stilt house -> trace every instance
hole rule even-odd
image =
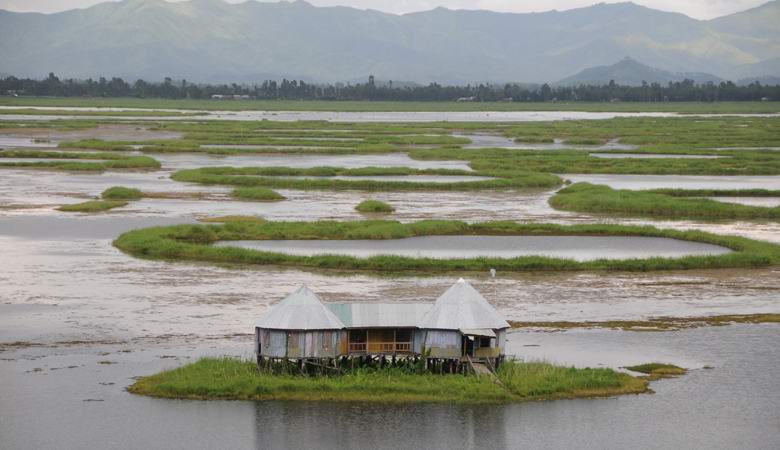
[[[497,367],[505,353],[506,332],[509,325],[484,297],[465,280],[460,279],[433,303],[324,303],[308,288],[302,287],[273,307],[257,322],[255,330],[255,348],[259,363],[265,360],[318,360],[337,361],[356,357],[371,358],[425,358],[439,363],[456,364],[468,361],[487,362]]]

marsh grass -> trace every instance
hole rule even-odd
[[[388,204],[384,202],[377,200],[369,199],[361,202],[355,208],[358,212],[367,213],[383,213],[387,214],[395,212],[395,208]]]
[[[695,218],[702,219],[749,219],[776,220],[780,219],[780,207],[761,207],[721,202],[704,198],[684,198],[685,190],[640,191],[630,190],[616,190],[604,185],[595,185],[587,183],[576,183],[561,190],[549,199],[549,204],[556,209],[580,212],[618,214],[683,219]],[[703,193],[723,195],[744,195],[749,192],[753,193],[756,191],[722,191],[690,191],[687,195],[694,195]],[[762,191],[769,194],[774,191]]]
[[[273,400],[381,402],[386,403],[407,403],[411,402],[498,403],[561,398],[596,397],[647,392],[647,381],[607,369],[581,369],[558,367],[545,363],[529,363],[506,361],[498,373],[499,384],[487,377],[456,375],[412,374],[400,369],[357,370],[340,375],[325,376],[275,375],[258,371],[255,363],[234,358],[205,358],[179,368],[142,378],[128,388],[131,393],[165,398],[194,399]]]
[[[138,189],[118,186],[114,186],[105,190],[101,193],[101,197],[106,200],[137,200],[141,199],[144,195],[142,191]]]
[[[492,268],[508,271],[561,271],[606,270],[641,271],[713,268],[760,267],[780,264],[780,245],[740,237],[719,235],[698,231],[678,231],[645,226],[595,225],[522,224],[511,222],[492,222],[468,224],[458,221],[430,220],[403,224],[396,221],[366,220],[362,221],[269,222],[260,223],[238,222],[221,225],[185,225],[139,229],[122,234],[113,243],[120,249],[137,257],[203,261],[218,263],[273,265],[335,270],[434,273],[459,271],[486,271]],[[527,256],[512,258],[460,258],[450,259],[420,258],[385,255],[365,258],[337,255],[298,256],[236,247],[208,245],[217,241],[246,240],[323,239],[395,239],[429,235],[453,235],[638,236],[661,237],[713,244],[729,248],[734,252],[717,255],[670,258],[658,257],[620,260],[604,259],[585,261],[537,256]]]
[[[264,223],[267,221],[263,218],[258,216],[232,215],[225,216],[207,217],[202,217],[198,218],[198,221],[204,223],[222,223],[241,222],[245,222]]]
[[[161,167],[160,162],[147,156],[137,156],[108,152],[89,153],[30,150],[7,150],[0,152],[0,167],[72,171],[99,171],[129,169],[157,169]],[[3,162],[1,158],[23,158],[40,159],[40,162]],[[55,157],[58,161],[48,161],[46,160]],[[60,159],[67,161],[59,161]]]
[[[57,208],[57,210],[65,212],[75,212],[94,213],[103,212],[115,208],[127,206],[128,202],[124,201],[104,200],[93,200],[76,204],[66,205]]]
[[[270,189],[259,187],[242,187],[233,190],[230,195],[237,199],[247,201],[257,201],[268,202],[281,201],[287,199],[284,196]]]
[[[182,182],[191,182],[209,185],[229,185],[247,187],[257,186],[271,188],[310,190],[350,190],[373,191],[461,191],[495,189],[553,187],[561,185],[561,179],[555,175],[522,171],[475,172],[447,169],[416,169],[405,167],[371,167],[354,169],[334,167],[320,167],[304,169],[285,167],[253,167],[247,168],[215,167],[207,168],[181,170],[174,173],[172,179]],[[486,176],[495,178],[486,180],[454,182],[389,181],[366,179],[353,179],[345,180],[332,177],[341,176],[365,177],[376,176],[412,176],[415,175],[462,176]],[[319,178],[290,178],[292,177],[321,177]]]
[[[624,368],[632,371],[647,374],[646,378],[649,380],[655,380],[665,378],[672,378],[687,374],[687,369],[675,365],[655,362],[657,363],[650,363],[633,366],[629,366]]]

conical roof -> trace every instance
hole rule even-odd
[[[489,302],[470,284],[462,278],[438,298],[433,308],[422,317],[418,326],[423,329],[446,329],[450,330],[487,329],[501,329],[506,328],[510,326]]]
[[[345,327],[341,320],[329,309],[324,305],[314,292],[303,286],[274,306],[261,318],[256,322],[256,327],[268,329],[301,330],[326,330],[341,329]]]

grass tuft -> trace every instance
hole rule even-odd
[[[262,201],[269,202],[285,200],[287,198],[270,189],[258,187],[242,187],[233,190],[231,194],[233,198],[249,201]]]
[[[92,213],[103,212],[115,208],[126,206],[129,203],[125,201],[101,200],[93,200],[76,204],[66,205],[57,208],[57,210],[65,212],[79,212]]]
[[[395,208],[388,204],[384,202],[377,200],[369,199],[362,202],[355,207],[356,210],[363,213],[393,213],[395,210]]]
[[[101,193],[101,197],[106,200],[140,200],[143,196],[143,192],[139,189],[123,187],[119,186],[115,186],[107,189]]]

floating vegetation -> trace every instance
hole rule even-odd
[[[124,201],[104,200],[93,200],[80,203],[62,206],[56,209],[65,212],[74,212],[95,213],[107,211],[111,209],[127,206],[128,202]]]
[[[412,271],[419,272],[486,271],[492,268],[508,271],[536,271],[622,270],[627,271],[679,270],[708,268],[760,267],[780,264],[780,245],[740,237],[719,235],[705,232],[668,230],[645,226],[595,225],[521,224],[513,222],[492,222],[468,224],[460,221],[430,220],[403,224],[396,221],[370,220],[349,222],[327,221],[303,222],[236,222],[223,225],[185,225],[139,229],[122,234],[114,242],[115,246],[128,253],[139,257],[264,265],[273,265],[327,269],[393,272]],[[663,237],[717,245],[734,250],[726,254],[703,256],[688,256],[676,258],[602,259],[585,261],[539,256],[525,256],[510,258],[497,258],[487,257],[446,259],[384,255],[365,258],[337,255],[300,256],[226,246],[212,246],[216,241],[247,240],[341,239],[395,239],[428,235],[451,235],[636,236]]]
[[[595,185],[588,183],[576,183],[561,190],[549,199],[549,204],[557,209],[569,211],[658,217],[684,219],[692,218],[705,219],[751,219],[780,220],[780,207],[762,207],[720,202],[705,198],[687,198],[684,190],[637,191],[633,190],[616,190],[604,185]],[[710,191],[692,191],[687,194],[692,197],[701,193],[716,193],[723,195],[739,196],[751,191],[708,190]],[[762,191],[768,193],[774,191]]]
[[[386,214],[395,212],[395,208],[388,204],[384,202],[377,200],[370,199],[363,201],[355,207],[356,210],[363,213],[384,213]]]

